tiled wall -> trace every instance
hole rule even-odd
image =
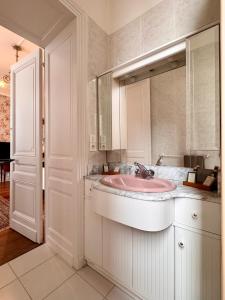
[[[9,142],[10,140],[10,101],[9,97],[0,95],[0,141],[3,142]]]
[[[144,53],[152,50],[181,37],[185,36],[206,25],[219,20],[220,2],[219,0],[164,0],[144,14],[114,33],[109,37],[110,53],[110,67],[116,66],[140,55]]]

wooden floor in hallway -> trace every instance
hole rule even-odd
[[[9,200],[10,194],[10,182],[8,181],[4,182],[0,182],[0,196],[2,196],[4,198]]]
[[[7,229],[0,232],[0,265],[2,265],[7,262],[33,249],[39,246],[39,244],[33,242],[17,232],[11,229]],[[0,182],[0,196],[4,197],[4,198],[9,200],[10,196],[10,183],[8,182]]]

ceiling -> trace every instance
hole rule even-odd
[[[42,47],[44,47],[75,17],[65,6],[61,4],[59,0],[1,0],[0,19],[0,25],[1,25],[7,28]]]
[[[16,44],[20,44],[22,48],[22,52],[19,52],[19,59],[34,51],[38,46],[24,39],[20,36],[5,28],[1,26],[0,27],[0,79],[1,79],[3,75],[8,73],[10,70],[10,65],[14,64],[16,60],[16,56],[15,58],[16,53],[15,50],[11,47]],[[0,88],[0,93],[8,95],[9,93],[9,87],[5,87],[7,88]]]
[[[32,51],[38,46],[43,48],[49,44],[56,36],[74,17],[74,16],[65,6],[61,4],[59,0],[1,0],[0,19],[0,80],[3,74],[9,73],[11,63],[15,63],[15,50],[12,49],[12,45],[19,44],[23,47],[23,52],[20,52],[20,59]],[[0,94],[9,94],[9,88],[0,89]]]

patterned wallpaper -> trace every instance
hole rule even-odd
[[[9,142],[10,140],[10,101],[9,97],[0,95],[0,141],[3,142]]]

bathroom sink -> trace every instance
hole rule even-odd
[[[171,182],[170,181],[158,178],[146,179],[141,178],[130,175],[110,175],[102,178],[100,181],[102,184],[115,188],[128,191],[138,192],[153,193],[157,193],[168,192],[174,190],[177,186]]]

